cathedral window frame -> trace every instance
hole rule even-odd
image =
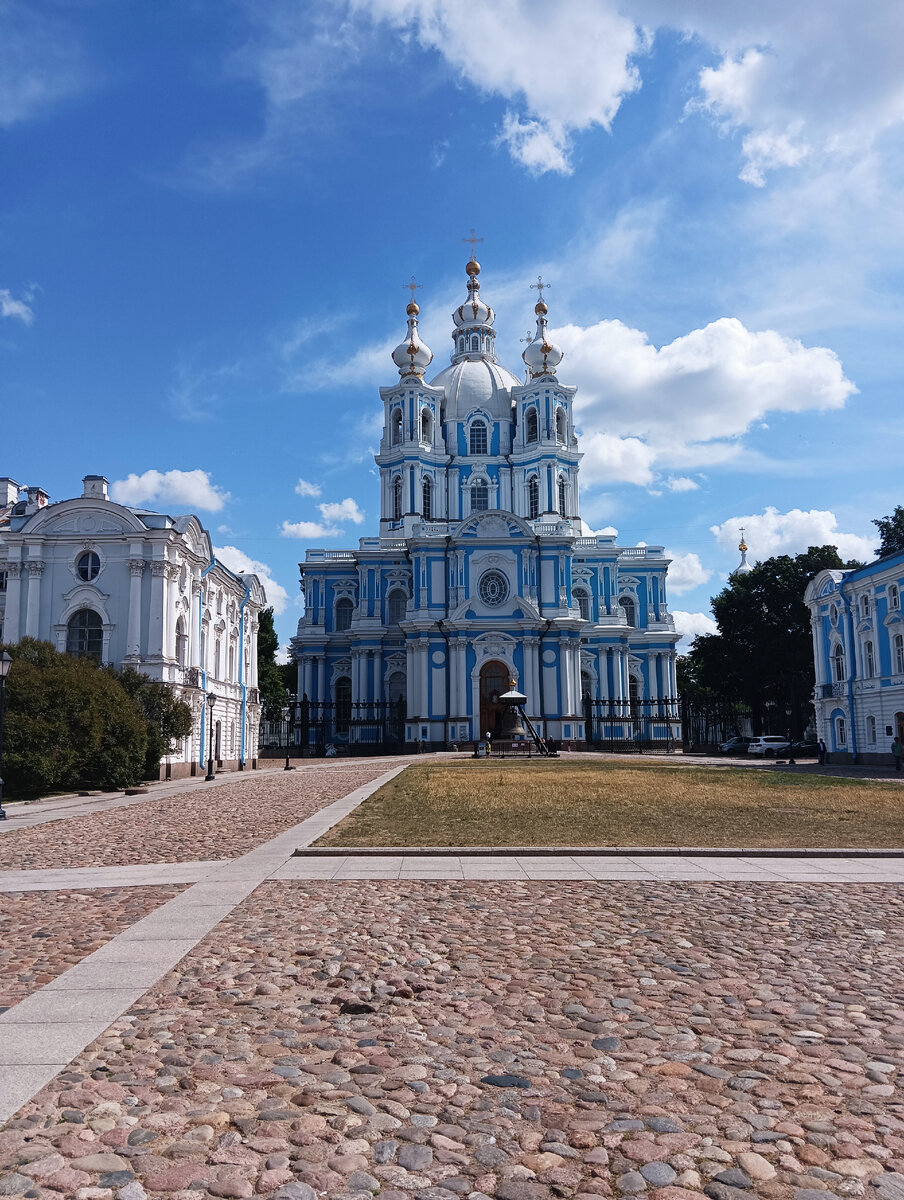
[[[101,558],[96,549],[90,549],[79,554],[75,563],[75,573],[81,582],[93,583],[99,575],[103,565]]]
[[[833,682],[838,683],[845,682],[847,677],[844,647],[840,641],[835,641],[830,651],[829,660],[831,674]]]
[[[875,665],[875,653],[874,644],[871,639],[867,639],[863,645],[863,657],[864,673],[865,677],[871,678],[876,674]]]
[[[567,444],[567,413],[562,405],[557,405],[555,412],[555,433],[557,443],[563,445]]]
[[[394,446],[403,444],[404,438],[404,419],[402,407],[397,405],[393,407],[390,416],[390,443]]]
[[[422,515],[425,520],[433,520],[433,481],[429,476],[425,476],[422,480]]]
[[[397,522],[402,520],[403,505],[403,482],[401,474],[398,474],[393,477],[391,485],[392,517],[393,522]]]
[[[625,613],[626,624],[632,628],[637,628],[637,622],[638,606],[637,597],[630,593],[622,592],[618,598],[618,605],[622,608]]]
[[[469,481],[469,505],[471,513],[489,511],[490,488],[488,480],[482,476],[478,476]]]
[[[334,604],[334,632],[347,632],[351,627],[354,611],[354,603],[351,597],[344,595],[336,597]]]
[[[469,342],[469,353],[480,353],[480,339],[478,334],[474,333],[470,335]]]
[[[887,605],[889,611],[897,611],[900,607],[900,592],[897,584],[889,584],[887,591],[888,602]]]
[[[589,589],[583,585],[573,588],[572,595],[577,604],[582,620],[589,621],[592,619],[592,599]]]
[[[529,477],[527,484],[527,504],[528,520],[535,520],[539,518],[540,512],[540,481],[538,475],[534,474]]]
[[[484,415],[475,415],[468,424],[468,446],[469,456],[476,457],[485,456],[489,453],[490,439],[490,424]],[[480,434],[482,434],[483,445],[480,449]],[[475,434],[477,443],[475,446]]]
[[[892,663],[893,673],[897,675],[904,675],[904,634],[896,634],[892,640]]]
[[[568,495],[568,485],[566,477],[560,474],[557,480],[557,508],[559,516],[563,519],[567,519]]]
[[[525,444],[533,444],[539,442],[539,413],[536,404],[529,404],[525,410]]]
[[[66,623],[66,654],[73,657],[91,659],[99,662],[103,662],[103,617],[92,607],[84,605],[71,614]]]
[[[420,439],[422,443],[429,446],[433,443],[434,420],[432,410],[426,406],[422,406],[420,413]]]
[[[400,625],[402,621],[406,619],[409,596],[404,587],[398,582],[394,582],[386,593],[386,626],[391,627]]]

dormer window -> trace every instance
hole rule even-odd
[[[470,455],[485,455],[487,451],[488,440],[487,439],[487,427],[485,422],[481,420],[475,420],[470,427]]]
[[[401,444],[403,431],[403,417],[401,408],[395,408],[392,413],[391,420],[391,444],[396,445]]]

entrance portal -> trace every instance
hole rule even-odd
[[[495,737],[500,727],[503,705],[499,704],[499,696],[509,691],[510,671],[506,665],[498,661],[489,661],[480,670],[480,727],[476,735],[482,738],[488,731]]]

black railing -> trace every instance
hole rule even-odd
[[[640,753],[652,751],[670,752],[682,745],[682,723],[679,699],[675,698],[632,700],[595,700],[585,695],[583,703],[585,726],[585,741],[593,748],[619,753]]]
[[[359,755],[405,753],[405,699],[395,701],[335,702],[316,702],[303,698],[296,706],[295,723],[290,740],[296,754],[302,757],[321,756],[334,752]]]

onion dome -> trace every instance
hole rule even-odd
[[[754,568],[747,560],[747,554],[748,548],[744,536],[744,531],[742,527],[741,532],[741,538],[738,549],[741,553],[741,561],[738,566],[732,574],[735,575],[750,573]]]
[[[412,298],[407,307],[408,329],[406,340],[399,344],[392,353],[392,358],[403,378],[410,375],[423,376],[433,359],[433,353],[420,338],[417,319],[419,308]]]
[[[565,352],[549,338],[547,323],[548,308],[542,297],[542,289],[547,286],[540,281],[538,285],[531,285],[540,288],[540,296],[535,308],[537,323],[536,333],[522,354],[522,358],[532,379],[543,375],[555,375],[555,369],[563,359]]]
[[[479,296],[480,285],[478,278],[481,268],[479,263],[473,257],[467,264],[466,269],[468,276],[468,300],[452,313],[452,317],[457,330],[470,329],[475,326],[492,326],[495,320],[495,314],[491,307],[484,303]]]

